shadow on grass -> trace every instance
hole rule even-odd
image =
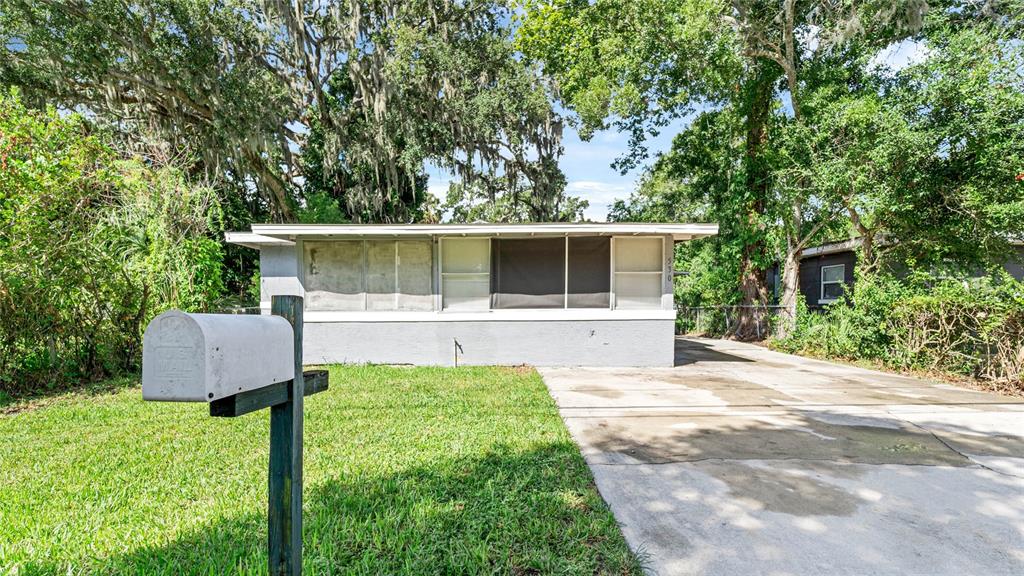
[[[25,393],[12,394],[0,389],[0,416],[39,408],[67,396],[97,396],[115,393],[125,389],[140,385],[139,375],[132,376],[121,376],[100,380],[65,386],[57,386]]]
[[[452,459],[387,475],[339,475],[306,488],[304,522],[304,569],[306,574],[468,574],[491,573],[514,574],[640,574],[639,563],[627,548],[618,527],[593,484],[590,473],[572,442],[548,443],[525,452],[499,445],[483,457]],[[121,574],[266,574],[266,515],[248,514],[223,519],[170,541],[109,558],[97,558],[80,567],[58,559],[23,565],[19,574],[90,573]]]

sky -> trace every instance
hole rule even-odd
[[[588,219],[594,221],[605,221],[610,207],[616,199],[626,199],[635,188],[644,168],[652,163],[659,152],[667,152],[670,148],[673,137],[684,129],[693,116],[689,116],[663,128],[658,136],[647,141],[650,157],[637,168],[623,175],[611,167],[611,163],[628,150],[628,135],[611,130],[599,132],[588,142],[582,141],[576,131],[567,124],[563,134],[564,153],[560,160],[560,165],[566,177],[568,194],[588,200],[590,204],[584,215]],[[920,43],[907,40],[895,44],[881,51],[871,64],[897,71],[924,59],[927,50]],[[444,199],[453,176],[433,166],[428,166],[428,190],[440,199]],[[784,96],[784,105],[789,105]]]

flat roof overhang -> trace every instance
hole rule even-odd
[[[298,239],[349,239],[446,236],[527,237],[593,236],[670,235],[676,241],[686,241],[716,235],[718,231],[718,224],[696,223],[533,223],[529,224],[408,224],[404,225],[382,224],[253,224],[251,232],[229,232],[224,236],[227,242],[255,248],[262,246],[288,246]]]

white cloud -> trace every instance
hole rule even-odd
[[[566,194],[580,197],[589,201],[590,205],[584,212],[586,218],[596,221],[604,221],[607,217],[608,211],[612,203],[617,199],[626,199],[634,188],[632,183],[622,182],[613,183],[587,180],[570,181],[566,187]]]

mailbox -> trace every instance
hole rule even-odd
[[[143,366],[142,372],[143,398],[147,400],[209,402],[293,379],[295,375],[295,362],[293,330],[288,320],[279,316],[208,314],[191,314],[173,310],[157,316],[147,327],[143,339]]]

